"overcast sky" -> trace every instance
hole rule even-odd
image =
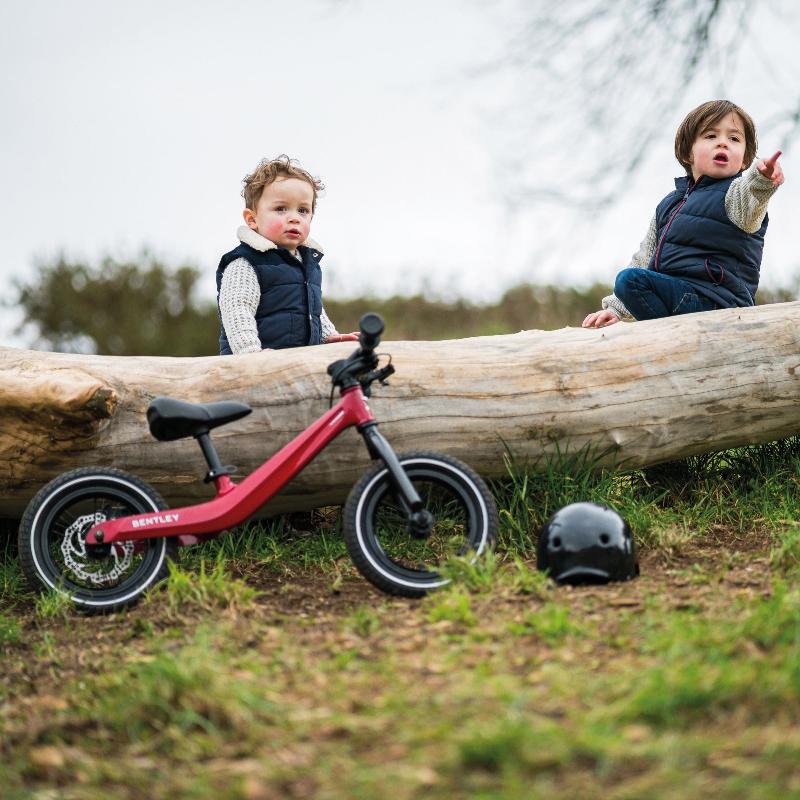
[[[512,20],[503,18],[504,5],[452,0],[259,2],[246,4],[200,0],[138,0],[134,2],[0,0],[0,153],[2,258],[0,262],[0,290],[8,298],[12,279],[29,277],[34,263],[62,252],[73,258],[130,257],[146,247],[170,263],[192,262],[206,272],[202,293],[212,298],[218,257],[233,246],[242,211],[241,179],[263,157],[288,152],[326,183],[311,233],[325,247],[325,291],[342,297],[370,292],[412,292],[421,288],[493,301],[505,287],[521,282],[609,283],[639,244],[655,206],[680,170],[671,153],[675,127],[687,109],[713,96],[713,85],[697,86],[654,143],[651,157],[618,206],[600,219],[582,219],[570,208],[520,209],[507,205],[497,164],[502,119],[490,81],[468,78],[474,64],[501,53]],[[738,60],[728,94],[759,120],[798,87],[797,14],[772,31],[771,50],[780,55],[781,74],[765,77],[763,61]],[[800,272],[793,227],[800,204],[800,173],[790,147],[783,160],[787,183],[772,202],[763,273],[764,285],[784,285]],[[540,154],[543,160],[602,157],[580,150],[580,132],[573,131],[561,152]],[[14,310],[4,309],[0,341],[13,344]],[[761,154],[785,145],[762,138]]]

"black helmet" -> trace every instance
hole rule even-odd
[[[537,568],[543,571],[547,571],[556,582],[578,584],[628,580],[640,574],[631,529],[618,513],[609,507],[590,502],[577,502],[566,506],[555,512],[545,524],[539,536],[537,551]]]

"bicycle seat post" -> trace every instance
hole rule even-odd
[[[228,475],[235,471],[235,467],[231,466],[223,466],[213,445],[208,430],[195,434],[195,438],[198,442],[208,465],[209,471],[203,480],[208,483],[223,475]]]

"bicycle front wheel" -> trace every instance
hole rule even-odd
[[[146,590],[168,574],[168,559],[174,555],[175,547],[173,540],[166,538],[147,539],[140,542],[127,541],[101,546],[87,546],[84,538],[93,525],[119,517],[166,509],[166,503],[154,489],[133,476],[114,469],[77,469],[64,474],[49,483],[34,497],[24,513],[19,532],[19,552],[22,569],[31,587],[40,591],[53,590],[68,595],[77,608],[88,613],[110,612],[134,604]]]
[[[406,513],[396,495],[387,468],[381,463],[367,472],[353,488],[344,507],[343,534],[350,555],[361,574],[377,587],[390,594],[417,597],[450,581],[439,572],[440,565],[452,556],[470,556],[473,560],[495,544],[498,525],[495,503],[485,483],[471,468],[454,458],[433,452],[420,451],[398,455],[400,462],[434,521],[429,535],[421,537],[413,532]]]

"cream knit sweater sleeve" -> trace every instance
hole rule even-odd
[[[757,160],[738,178],[732,182],[726,193],[725,200],[725,207],[727,215],[731,222],[748,233],[755,233],[761,226],[767,211],[768,202],[777,189],[772,185],[772,181],[761,174],[757,168]]]
[[[654,214],[650,221],[647,232],[638,249],[631,258],[629,267],[647,268],[656,248],[657,227],[656,220],[656,215]]]
[[[232,353],[236,354],[258,352],[262,349],[256,325],[255,315],[260,297],[260,288],[256,274],[250,263],[242,257],[229,264],[223,274],[220,287],[219,306],[221,319]]]

